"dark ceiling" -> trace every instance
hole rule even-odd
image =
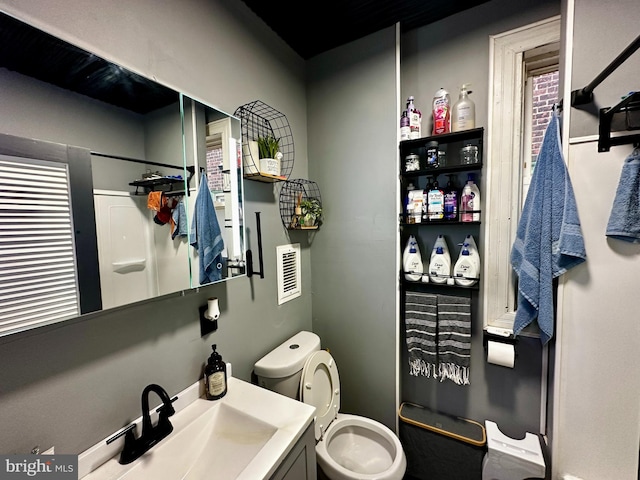
[[[0,12],[0,67],[50,83],[62,88],[141,114],[178,102],[179,94],[174,91],[114,64]]]
[[[401,33],[441,20],[449,16],[487,2],[488,0],[327,0],[316,2],[273,0],[242,0],[245,4],[301,56],[306,59],[365,36],[400,22]]]
[[[117,66],[77,47],[73,46],[7,15],[0,13],[0,66],[93,98],[142,114],[176,102],[178,93]],[[412,30],[489,1],[483,0],[327,0],[320,2],[286,2],[282,0],[241,0],[302,57],[307,59],[400,22],[402,32]]]

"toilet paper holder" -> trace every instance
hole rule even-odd
[[[483,345],[485,349],[487,349],[489,341],[493,341],[497,342],[510,344],[516,346],[519,340],[514,336],[512,331],[507,329],[496,327],[486,327],[483,331]]]

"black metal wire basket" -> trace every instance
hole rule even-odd
[[[294,144],[290,126],[286,116],[282,113],[259,100],[257,100],[238,107],[234,113],[241,120],[243,155],[244,178],[270,183],[287,180],[293,168],[294,160]],[[261,139],[271,138],[278,140],[279,150],[282,155],[278,165],[273,163],[268,167],[261,165],[258,143]]]
[[[280,192],[279,201],[280,214],[284,227],[290,230],[305,230],[318,229],[323,222],[322,201],[319,187],[315,182],[304,179],[293,179],[285,181]]]

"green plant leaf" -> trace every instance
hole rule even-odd
[[[260,158],[275,158],[275,157],[279,150],[279,143],[280,139],[272,136],[268,136],[264,137],[258,137],[257,141],[259,149],[259,154]]]

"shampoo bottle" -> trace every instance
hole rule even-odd
[[[433,129],[432,134],[435,135],[442,134],[450,132],[450,115],[451,105],[449,93],[441,87],[436,93],[433,99],[432,107],[433,123]]]
[[[216,344],[212,345],[213,352],[209,358],[205,370],[205,391],[207,399],[212,400],[216,400],[223,397],[227,392],[227,380],[226,365],[221,356],[216,350]]]
[[[409,119],[410,135],[410,139],[417,139],[421,137],[421,125],[422,117],[421,113],[415,106],[413,102],[415,97],[410,96],[407,101],[407,112]]]
[[[410,235],[409,239],[405,248],[403,255],[403,269],[405,273],[405,278],[410,281],[420,281],[423,273],[423,266],[421,256],[417,242],[414,236]]]
[[[437,180],[432,184],[428,193],[427,207],[428,215],[428,219],[432,221],[435,220],[442,220],[444,217],[444,193],[442,189],[440,189]]]
[[[403,110],[400,120],[400,140],[405,141],[410,139],[410,121],[407,110]]]
[[[451,131],[456,132],[475,128],[475,103],[469,98],[469,94],[472,93],[468,88],[471,84],[463,84],[460,92],[458,101],[453,106],[451,118]]]
[[[455,184],[453,177],[455,178],[455,175],[449,175],[449,180],[444,190],[444,218],[447,220],[457,220],[458,210],[458,199],[459,195],[457,186]]]

